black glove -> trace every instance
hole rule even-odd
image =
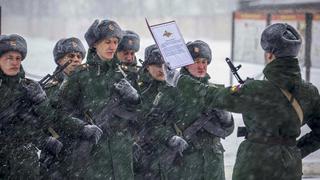
[[[57,156],[61,150],[63,146],[63,144],[57,139],[53,137],[48,137],[45,143],[46,143],[45,146],[45,150],[52,154],[52,155]]]
[[[45,92],[42,88],[39,83],[32,81],[22,81],[21,83],[24,90],[25,90],[27,99],[29,99],[32,103],[37,104],[38,104],[44,101],[47,97]]]
[[[115,88],[121,96],[121,98],[125,100],[125,101],[134,102],[138,102],[139,100],[139,95],[137,91],[127,80],[123,78],[119,82],[114,84]]]
[[[226,127],[232,126],[234,123],[233,117],[231,113],[227,111],[221,110],[216,110],[216,114],[218,117],[218,118],[220,121],[221,126]]]
[[[85,125],[83,131],[82,135],[83,135],[84,138],[94,143],[95,144],[97,144],[103,133],[103,132],[98,126],[94,125]]]
[[[188,144],[182,137],[178,136],[174,135],[176,136],[171,137],[168,143],[169,145],[170,146],[174,148],[178,148],[177,149],[181,156],[182,156],[182,152],[187,149],[189,145]]]
[[[171,86],[176,87],[178,83],[180,76],[181,76],[179,71],[175,69],[171,69],[169,65],[167,64],[166,63],[164,67],[163,65],[165,77],[167,84],[169,84]]]

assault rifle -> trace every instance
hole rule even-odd
[[[181,137],[183,134],[183,137],[187,142],[191,140],[198,131],[212,118],[210,117],[205,117],[207,118],[203,118],[198,121],[197,121],[189,127],[181,134],[180,133]],[[161,163],[167,165],[165,166],[169,166],[173,164],[177,157],[182,157],[182,153],[178,152],[180,151],[176,149],[178,148],[170,147],[165,150],[165,152],[161,155],[160,159]]]
[[[74,174],[72,174],[76,177],[82,177],[84,172],[85,172],[89,162],[90,158],[90,153],[94,146],[94,144],[88,140],[87,140],[82,139],[77,142],[76,148],[74,150],[72,154],[72,165]],[[114,109],[118,108],[120,102],[118,98],[117,97],[113,97],[104,107],[101,111],[100,113],[95,116],[91,116],[87,111],[86,115],[88,119],[93,123],[93,119],[96,120],[94,124],[98,126],[103,132],[104,133],[110,133],[111,131],[110,122],[114,116],[112,112],[114,111]]]
[[[237,65],[239,66],[235,67],[229,58],[226,58],[226,62],[227,62],[231,70],[232,74],[233,74],[240,84],[244,84],[246,82],[244,81],[243,81],[237,72],[241,67],[241,65]],[[246,127],[238,127],[237,136],[238,137],[240,137],[247,136],[247,132]],[[249,80],[253,80],[253,78],[249,78],[247,77],[246,81]]]
[[[241,68],[241,64],[236,67],[234,65],[230,59],[228,58],[225,59],[227,63],[228,64],[230,69],[232,73],[240,84],[244,84],[244,82],[240,76],[239,75],[237,71]]]
[[[191,141],[196,144],[196,134],[199,130],[203,129],[204,130],[210,134],[221,138],[224,138],[232,133],[234,128],[234,121],[232,116],[228,112],[221,110],[213,109],[205,113],[198,119],[181,133],[186,141]],[[165,163],[169,164],[169,165],[173,163],[177,156],[181,156],[183,155],[177,152],[179,151],[175,151],[171,148],[164,154],[162,159],[163,159]]]
[[[48,74],[44,77],[38,82],[41,86],[41,87],[45,87],[45,86],[49,81],[53,79],[57,79],[57,75],[63,71],[66,67],[72,63],[72,60],[67,61],[64,65],[60,66],[58,66],[58,67],[54,73],[52,75]]]
[[[125,95],[132,95],[133,99],[132,97],[131,102],[139,100],[137,92],[130,92],[130,86],[134,89],[127,80],[122,80],[115,84],[116,89],[120,90],[129,90],[125,92],[128,94],[122,94],[119,92],[110,97],[110,99],[107,104],[104,105],[99,114],[93,115],[93,116],[87,112],[86,115],[89,119],[91,119],[93,124],[93,118],[95,121],[95,125],[102,129],[103,132],[108,136],[112,134],[113,132],[110,121],[116,117],[120,117],[122,119],[128,121],[137,119],[136,113],[127,111],[120,108],[121,100],[126,99],[124,100],[130,101],[129,96]],[[80,140],[77,145],[77,147],[74,151],[72,155],[72,161],[75,174],[76,177],[81,177],[83,172],[84,172],[90,157],[90,153],[94,145],[93,143],[87,140]],[[125,73],[122,70],[121,73]]]

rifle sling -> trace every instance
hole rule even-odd
[[[303,123],[303,111],[299,103],[298,102],[289,91],[285,90],[281,88],[280,89],[281,91],[286,97],[287,98],[294,109],[299,119],[301,124]]]

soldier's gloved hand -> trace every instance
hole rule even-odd
[[[98,126],[94,125],[85,125],[82,133],[83,137],[88,140],[94,142],[92,143],[97,144],[103,133],[103,132]]]
[[[178,136],[174,135],[176,136],[171,137],[171,138],[168,143],[169,145],[170,146],[174,148],[177,148],[179,153],[180,153],[181,157],[182,156],[182,152],[187,149],[189,145],[188,144],[182,137]]]
[[[21,83],[26,93],[27,98],[33,103],[38,104],[44,101],[47,97],[45,92],[42,88],[39,83],[31,81],[32,82],[28,82],[22,81]]]
[[[119,81],[119,82],[114,84],[115,89],[118,91],[121,96],[121,98],[127,101],[132,102],[139,102],[139,95],[136,89],[124,78]]]
[[[178,83],[180,76],[181,76],[179,71],[175,69],[171,69],[169,65],[166,63],[163,67],[164,69],[165,79],[168,85],[169,84],[171,86],[176,87]]]
[[[231,113],[227,111],[221,110],[216,110],[216,113],[219,118],[219,120],[220,124],[224,127],[232,126],[234,123],[233,117]]]
[[[63,145],[59,140],[55,138],[50,136],[51,137],[48,137],[45,143],[46,143],[45,146],[45,150],[49,152],[50,153],[55,156],[58,155],[61,150],[63,146]]]

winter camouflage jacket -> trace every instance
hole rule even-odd
[[[141,73],[137,82],[138,86],[138,90],[141,98],[141,102],[137,108],[138,118],[138,122],[135,129],[136,134],[135,137],[135,142],[137,143],[138,147],[134,149],[135,161],[134,167],[135,171],[135,179],[139,180],[140,179],[150,179],[154,178],[158,176],[160,171],[158,167],[157,156],[154,152],[156,146],[154,145],[155,141],[153,141],[152,134],[153,129],[148,122],[148,116],[152,108],[156,95],[164,89],[166,85],[166,81],[159,81],[152,78],[148,71],[145,68]]]
[[[50,103],[49,99],[47,99],[41,103],[37,105],[30,105],[19,110],[24,113],[29,112],[34,117],[39,117],[33,120],[29,119],[22,120],[18,115],[14,116],[9,115],[12,119],[9,124],[6,124],[4,131],[1,131],[2,135],[7,136],[20,142],[24,142],[24,140],[30,143],[30,138],[32,139],[37,137],[36,133],[43,130],[47,127],[51,125],[56,128],[62,130],[70,135],[79,136],[84,125],[81,121],[57,113],[52,107]],[[3,112],[19,98],[21,98],[19,103],[27,102],[25,92],[22,87],[21,82],[25,81],[29,83],[37,83],[27,79],[25,79],[23,69],[17,76],[9,77],[5,75],[0,70],[0,79],[1,83],[0,87],[1,91],[1,104],[0,108]],[[23,116],[23,118],[27,118],[27,116]],[[0,138],[4,140],[8,138],[6,138]],[[10,134],[6,134],[7,131]]]
[[[126,76],[127,79],[129,80],[133,87],[137,89],[138,87],[137,80],[138,82],[138,75],[140,67],[137,65],[137,61],[135,56],[135,60],[132,62],[134,63],[128,64],[120,62],[119,62],[121,69],[125,72]]]
[[[27,179],[37,179],[39,174],[38,159],[36,146],[40,148],[45,145],[43,132],[49,127],[53,127],[60,130],[73,137],[79,137],[82,132],[84,124],[80,121],[57,113],[52,107],[49,100],[45,99],[39,105],[31,102],[22,84],[36,84],[36,82],[25,78],[22,66],[19,74],[15,76],[6,76],[0,69],[0,100],[1,98],[0,107],[1,111],[0,128],[0,144],[1,148],[0,153],[1,158],[0,174],[0,178]]]
[[[316,150],[320,147],[319,135],[320,113],[319,106],[320,100],[319,93],[316,87],[309,83],[305,82],[301,79],[299,64],[297,58],[286,58],[276,59],[267,65],[263,71],[267,80],[255,80],[249,81],[242,85],[235,86],[228,88],[220,88],[213,86],[204,85],[186,76],[181,77],[177,86],[184,96],[192,97],[200,103],[205,101],[211,107],[226,109],[233,112],[242,113],[247,132],[246,140],[242,142],[238,150],[236,162],[233,173],[233,179],[237,180],[248,179],[291,179],[301,179],[302,172],[301,165],[301,150],[304,156]],[[300,121],[294,108],[280,88],[289,91],[296,99],[302,108],[303,114],[303,122]],[[298,144],[299,148],[295,145],[296,138],[300,135],[300,129],[301,125],[307,123],[313,131],[300,139]],[[199,89],[194,89],[195,86],[203,87]]]
[[[57,101],[58,96],[57,92],[58,94],[60,87],[63,82],[66,75],[65,76],[63,72],[61,72],[57,74],[56,78],[54,78],[47,83],[43,88],[45,90],[48,97],[51,101]]]
[[[169,168],[168,179],[188,179],[192,180],[201,179],[208,180],[212,179],[223,180],[225,179],[223,154],[224,150],[220,141],[220,137],[224,138],[232,133],[234,127],[232,118],[230,113],[215,109],[210,108],[209,103],[201,102],[201,99],[195,99],[191,97],[186,97],[180,94],[175,102],[175,113],[170,117],[174,127],[172,129],[176,135],[180,135],[187,140],[189,146],[183,153],[183,157],[178,158],[178,163],[171,168]],[[210,132],[203,127],[198,129],[194,127],[192,137],[187,137],[186,131],[196,123],[208,118],[208,123],[210,123],[214,126]],[[205,84],[211,84],[209,81],[210,77],[208,74],[203,78],[198,78],[193,76],[184,68],[180,70],[180,74],[189,76]],[[193,89],[200,89],[198,93],[202,93],[200,88],[194,85]],[[224,133],[220,134],[221,129]]]
[[[124,77],[118,69],[118,59],[113,59],[110,61],[102,61],[98,56],[94,50],[90,49],[87,58],[87,63],[74,72],[62,88],[60,104],[61,103],[63,109],[75,116],[95,124],[100,125],[96,118],[104,108],[114,104],[109,102],[117,102],[120,98],[113,85],[118,82]],[[84,165],[77,165],[85,171],[79,173],[86,179],[133,179],[132,158],[132,139],[128,129],[128,119],[124,119],[116,115],[109,113],[108,129],[102,129],[104,133],[99,142],[92,150],[88,167],[80,167]],[[125,102],[114,108],[120,110],[125,107]]]

